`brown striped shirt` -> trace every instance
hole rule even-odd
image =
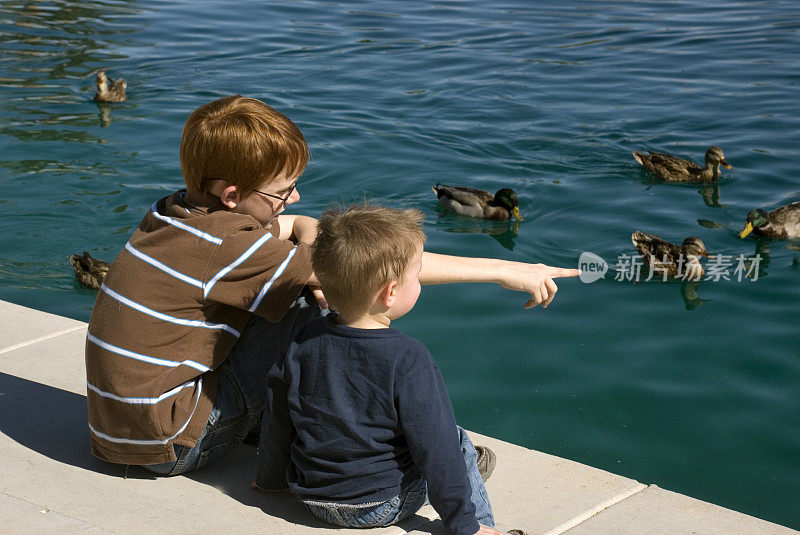
[[[249,215],[233,213],[208,195],[208,206],[190,206],[185,199],[185,191],[179,191],[153,204],[136,231],[115,260],[99,292],[89,324],[86,347],[87,393],[92,454],[112,462],[127,464],[151,464],[175,460],[172,444],[194,446],[208,419],[216,392],[217,376],[215,369],[226,359],[252,311],[272,322],[279,321],[299,294],[312,272],[308,246],[278,239],[278,222],[266,229]]]

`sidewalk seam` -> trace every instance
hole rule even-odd
[[[76,522],[92,528],[94,528],[103,533],[112,533],[98,525],[92,523],[67,513],[44,506],[36,502],[33,502],[28,499],[15,495],[5,491],[0,491],[1,494],[10,498],[33,506],[39,510],[39,512],[44,514],[49,513],[53,513],[72,520]]]
[[[639,483],[639,485],[629,490],[619,494],[605,501],[565,522],[546,532],[544,535],[560,535],[582,523],[606,509],[615,505],[648,488],[648,485]]]
[[[87,327],[83,324],[58,331],[30,340],[0,349],[0,354],[2,354],[31,345],[67,334]]]

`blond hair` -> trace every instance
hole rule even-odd
[[[320,220],[312,254],[313,269],[321,284],[327,300],[340,313],[354,315],[366,312],[382,288],[392,280],[402,280],[415,254],[424,243],[425,235],[422,228],[423,214],[417,210],[404,210],[381,207],[369,204],[358,204],[345,209],[330,209],[323,214]]]
[[[189,188],[198,191],[203,191],[207,186],[205,179],[218,178],[239,187],[241,194],[246,195],[256,188],[272,180],[284,172],[289,176],[296,177],[302,173],[309,159],[308,147],[300,130],[291,120],[259,100],[236,95],[222,98],[201,106],[192,113],[184,126],[180,148],[180,160],[184,181]]]

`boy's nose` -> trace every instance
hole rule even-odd
[[[286,202],[287,205],[295,203],[299,201],[300,197],[299,191],[298,191],[297,187],[295,187]]]

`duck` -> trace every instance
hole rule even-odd
[[[113,80],[107,76],[104,70],[99,70],[96,75],[96,79],[97,91],[95,97],[95,101],[100,103],[119,102],[124,102],[126,99],[126,82],[122,79]]]
[[[640,231],[636,231],[631,234],[631,239],[637,250],[643,258],[645,264],[650,267],[654,274],[661,274],[666,268],[667,277],[675,279],[692,280],[701,280],[705,273],[698,256],[710,256],[702,240],[696,237],[687,237],[680,246],[662,239],[656,235]]]
[[[633,152],[634,158],[649,172],[666,181],[673,182],[712,182],[721,176],[720,166],[729,169],[733,168],[726,160],[723,152],[718,146],[710,146],[705,153],[705,166],[701,167],[693,162],[667,154],[650,151],[647,155],[637,151]]]
[[[110,263],[91,257],[88,252],[84,251],[82,255],[76,254],[70,256],[69,260],[73,267],[78,282],[82,285],[92,289],[98,290],[103,282],[109,269]]]
[[[770,212],[760,209],[753,210],[748,214],[745,227],[739,234],[739,238],[744,238],[752,232],[757,235],[769,237],[782,238],[787,238],[800,237],[800,202],[795,202],[787,205],[781,206]]]
[[[467,216],[495,220],[508,220],[512,216],[518,221],[524,221],[519,211],[519,202],[517,194],[511,188],[502,188],[493,195],[489,191],[467,187],[436,184],[432,189],[443,206],[456,213]]]

